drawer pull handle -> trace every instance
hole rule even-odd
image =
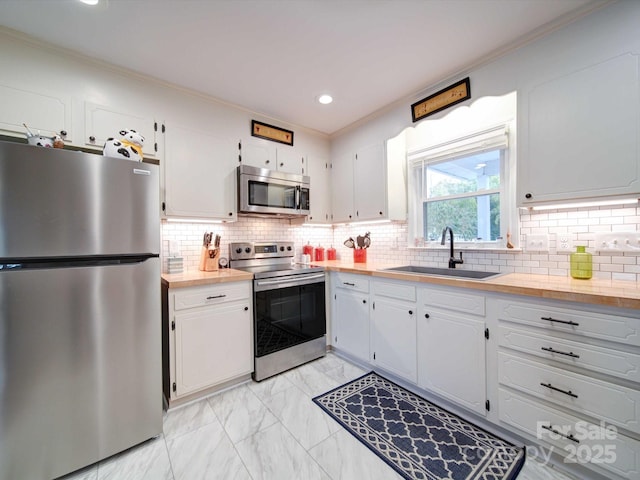
[[[553,386],[549,383],[547,384],[541,382],[540,385],[555,391],[565,394],[574,398],[578,398],[578,395],[577,395],[570,391],[566,391]]]
[[[218,298],[223,298],[227,296],[224,294],[221,295],[212,296],[208,296],[207,295],[206,300],[210,300]]]
[[[344,282],[343,283],[344,285],[351,286],[355,286],[355,284],[354,283]]]
[[[551,317],[541,317],[542,320],[546,320],[551,322],[555,322],[569,325],[574,326],[579,326],[579,323],[574,322],[572,321],[568,321],[555,319]]]
[[[556,434],[576,443],[580,443],[581,442],[572,435],[574,434],[570,434],[566,435],[555,429],[551,426],[542,425],[541,427],[544,429],[548,430],[555,434]]]
[[[541,347],[541,350],[546,351],[552,353],[559,354],[567,356],[574,358],[580,358],[580,356],[571,352],[565,352],[556,350],[551,347]]]

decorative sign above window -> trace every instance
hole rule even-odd
[[[414,122],[452,106],[470,98],[471,98],[469,77],[464,79],[429,96],[411,105],[412,115],[413,122]]]
[[[252,121],[252,136],[253,136],[293,146],[294,132],[289,130],[284,129],[253,120]]]

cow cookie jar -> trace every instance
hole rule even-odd
[[[121,158],[136,161],[143,161],[143,147],[145,139],[142,135],[134,130],[122,130],[118,133],[123,137],[118,140],[112,138],[108,138],[103,149],[103,155],[108,157]]]

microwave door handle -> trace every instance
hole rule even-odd
[[[295,193],[296,197],[295,202],[295,208],[296,210],[300,210],[301,208],[301,190],[300,186],[296,186],[296,190]]]

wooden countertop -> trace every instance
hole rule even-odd
[[[537,297],[640,310],[640,283],[634,282],[594,279],[578,280],[571,277],[513,273],[507,273],[485,280],[476,280],[460,278],[440,277],[408,273],[380,271],[395,265],[370,263],[362,264],[355,264],[349,261],[325,261],[312,264],[322,266],[328,271],[333,271],[363,274],[378,277],[440,285],[468,288],[484,291],[532,296]]]
[[[212,272],[194,271],[189,271],[177,274],[162,274],[161,279],[162,283],[170,288],[179,288],[229,282],[244,281],[249,281],[253,280],[253,274],[243,271],[227,268]]]

